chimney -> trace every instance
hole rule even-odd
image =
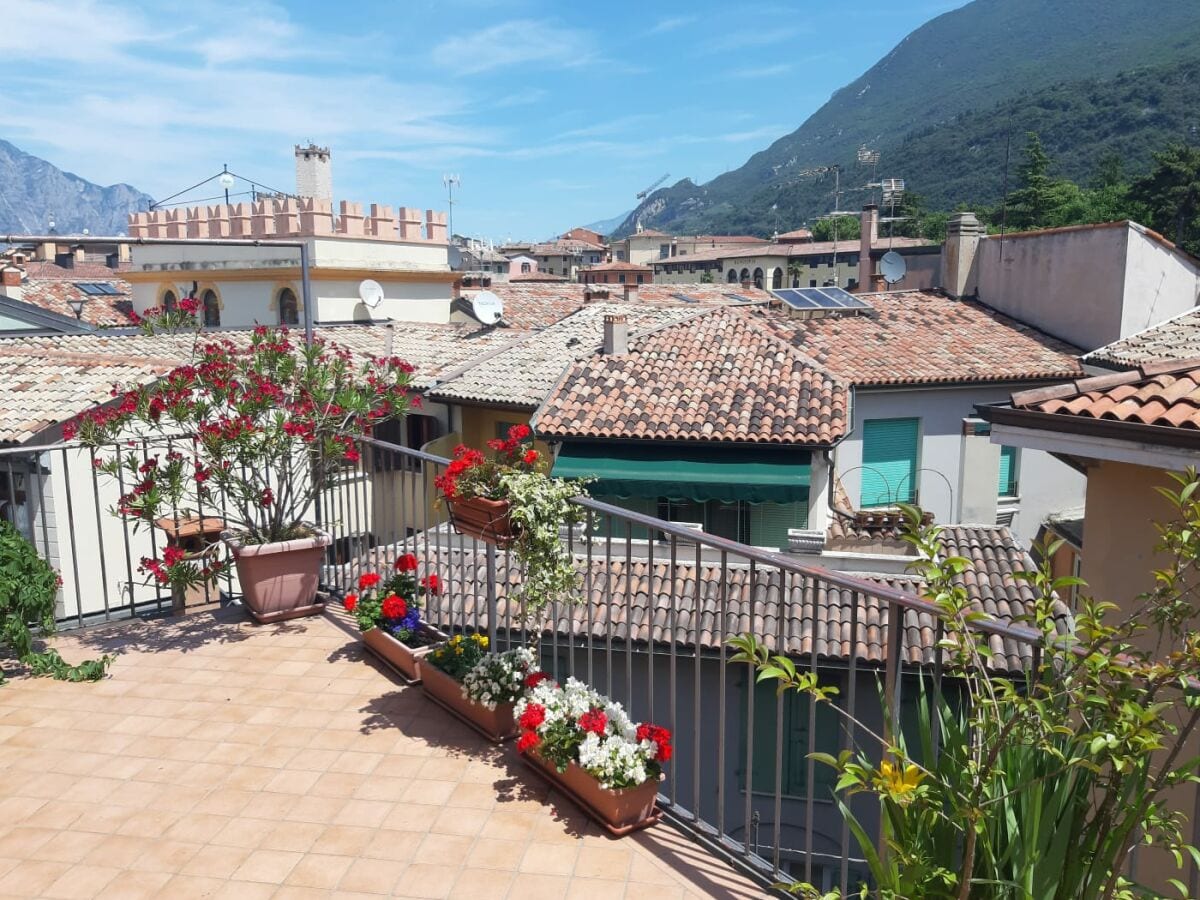
[[[54,263],[60,267],[67,269],[73,269],[76,259],[75,254],[69,250],[65,252],[59,252],[54,254]]]
[[[626,283],[624,286],[624,298],[625,302],[636,303],[639,299],[639,286],[635,283]]]
[[[22,271],[14,266],[6,266],[0,269],[0,294],[14,300],[22,300]]]
[[[871,257],[871,253],[878,239],[878,207],[874,204],[867,204],[863,209],[861,216],[860,243],[858,275],[858,293],[876,290],[873,280],[874,270],[874,264]]]
[[[604,329],[604,338],[603,351],[605,355],[624,355],[628,353],[628,328],[626,316],[622,314],[606,314],[603,319]]]
[[[957,521],[967,523],[990,524],[996,523],[998,500],[996,487],[1000,462],[1000,446],[991,442],[991,425],[978,418],[965,418],[962,422],[961,450],[960,454],[961,464],[958,482],[958,507],[956,511]]]
[[[121,260],[120,257],[121,256],[120,251],[106,254],[105,260],[105,264],[107,268],[115,270],[119,268]]]
[[[974,263],[980,240],[986,231],[972,211],[952,215],[947,227],[947,235],[942,254],[942,286],[951,296],[960,297],[975,292],[977,281]]]

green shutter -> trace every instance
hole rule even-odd
[[[788,529],[804,529],[808,527],[808,502],[805,500],[793,503],[779,503],[767,502],[750,505],[750,544],[754,546],[784,548],[788,547]]]
[[[900,502],[911,503],[915,497],[919,430],[919,419],[915,418],[869,420],[864,423],[863,436],[863,457],[861,507],[885,506]]]
[[[1001,445],[998,491],[1000,497],[1012,497],[1017,495],[1018,473],[1018,449],[1013,446]]]
[[[782,770],[782,793],[787,796],[803,797],[807,790],[807,779],[809,744],[809,696],[793,691],[783,694],[783,729],[782,758],[778,759]],[[775,681],[756,684],[754,702],[753,792],[774,794],[776,782],[776,731],[777,699]],[[839,751],[839,713],[828,704],[820,703],[816,710],[816,737],[812,751],[836,756]],[[826,797],[837,777],[834,769],[816,762],[814,768],[816,796]]]

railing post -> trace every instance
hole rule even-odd
[[[884,738],[888,745],[894,744],[899,727],[899,679],[903,646],[904,608],[890,599],[887,604],[888,614],[887,648],[885,662],[885,701]],[[881,861],[886,860],[888,849],[885,833],[887,822],[886,816],[881,815],[877,845],[877,852]],[[885,755],[891,755],[889,751],[885,750]]]
[[[496,550],[494,544],[489,543],[485,544],[488,616],[488,631],[489,645],[493,647],[497,647],[498,606],[496,576]]]

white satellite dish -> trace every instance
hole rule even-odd
[[[456,271],[461,268],[463,261],[463,256],[459,247],[450,244],[448,251],[448,262],[451,270]]]
[[[489,291],[479,291],[470,300],[473,314],[480,322],[486,325],[493,325],[499,322],[503,315],[503,302],[500,297]]]
[[[358,294],[363,303],[369,308],[374,309],[378,307],[384,298],[384,294],[383,289],[379,283],[372,279],[365,279],[358,285]]]
[[[218,182],[222,188],[227,189],[232,188],[235,183],[235,179],[233,175],[227,172],[223,172],[218,178]]]
[[[881,257],[879,265],[879,270],[885,282],[889,284],[894,284],[902,280],[906,276],[907,266],[904,256],[891,249]]]

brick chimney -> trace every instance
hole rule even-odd
[[[0,269],[0,294],[14,300],[20,300],[22,296],[22,271],[14,266],[8,265]]]
[[[858,285],[857,292],[861,293],[876,290],[873,280],[874,270],[874,264],[871,258],[871,253],[878,240],[878,207],[874,204],[867,204],[863,209],[861,216],[859,261],[858,272]]]
[[[626,283],[624,286],[624,301],[635,303],[639,300],[639,285],[635,283]]]
[[[986,231],[973,212],[962,212],[951,217],[947,227],[947,235],[942,254],[942,286],[951,296],[961,297],[974,292],[977,285],[974,263],[980,240]]]
[[[627,319],[624,314],[606,314],[603,319],[604,331],[603,351],[605,355],[624,355],[628,353],[628,330]]]

